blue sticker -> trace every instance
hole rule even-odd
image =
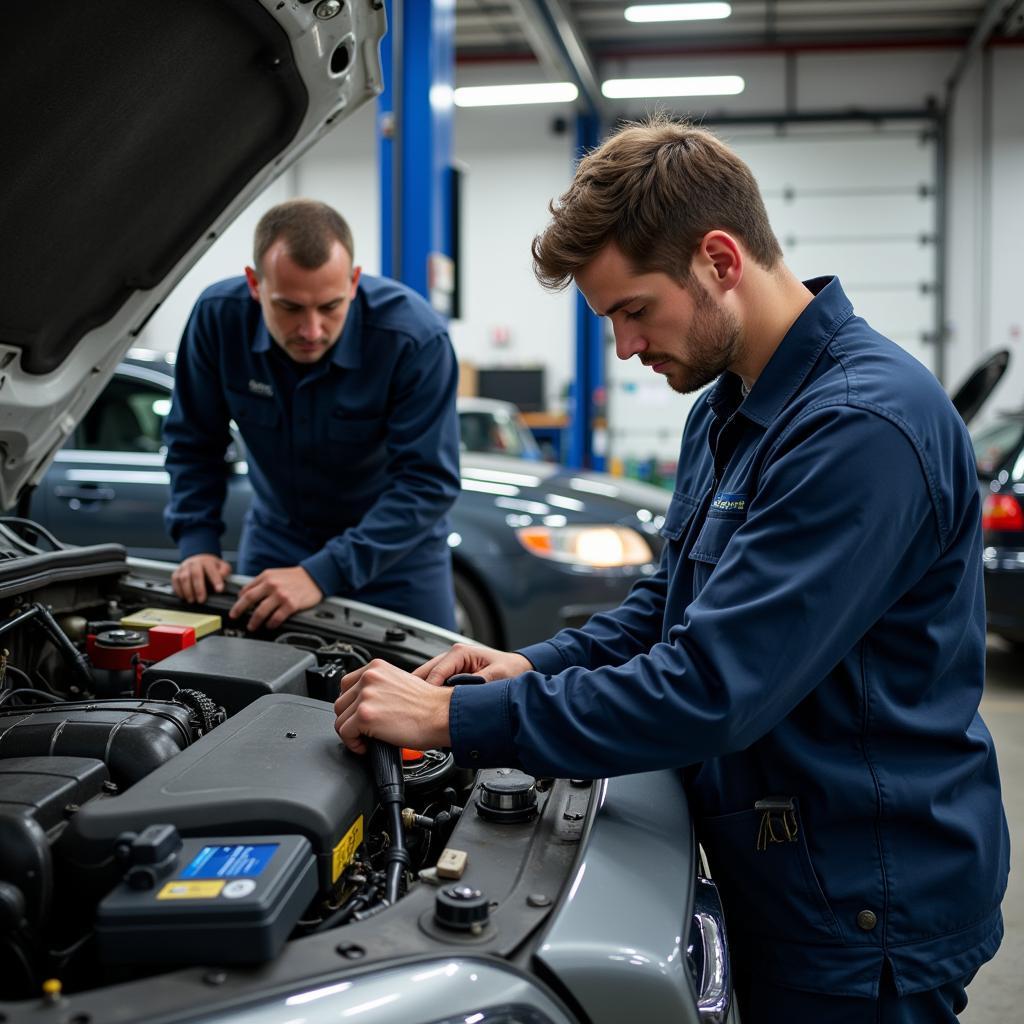
[[[269,844],[244,844],[203,847],[182,872],[180,877],[184,879],[201,879],[232,878],[242,876],[258,876],[263,870],[280,844]]]

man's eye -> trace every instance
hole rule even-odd
[[[642,307],[637,310],[633,311],[626,311],[626,319],[633,320],[640,318],[646,311],[646,307]]]
[[[335,311],[340,308],[342,304],[340,300],[338,300],[324,305],[320,307],[322,312],[331,312]]]

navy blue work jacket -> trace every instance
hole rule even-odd
[[[422,567],[448,559],[446,513],[460,490],[458,425],[455,407],[458,367],[444,322],[421,297],[397,282],[363,275],[339,340],[320,361],[303,372],[274,343],[243,277],[223,281],[205,290],[193,310],[178,353],[173,406],[165,424],[166,464],[173,485],[165,522],[183,557],[206,552],[219,554],[227,469],[224,458],[233,418],[247,446],[255,522],[295,540],[297,549],[310,553],[300,563],[326,595],[345,595],[360,591],[390,569]]]
[[[462,765],[519,765],[537,775],[593,777],[685,766],[697,830],[723,894],[734,952],[756,973],[793,988],[873,998],[887,957],[901,995],[964,977],[995,952],[1003,932],[999,907],[1008,872],[1008,840],[992,738],[977,712],[983,686],[985,628],[978,487],[971,445],[963,423],[930,371],[857,317],[836,278],[808,282],[816,297],[795,322],[744,400],[738,377],[726,372],[695,407],[684,431],[675,491],[662,533],[667,541],[658,574],[638,583],[619,608],[523,651],[535,673],[453,692],[450,717],[453,747]]]

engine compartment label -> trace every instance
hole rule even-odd
[[[332,865],[332,882],[336,882],[344,870],[352,861],[359,846],[363,840],[363,816],[361,814],[333,850]]]
[[[198,879],[231,878],[243,876],[254,877],[260,875],[280,844],[267,844],[212,845],[203,847],[181,873],[181,879]]]
[[[219,896],[226,883],[222,880],[186,881],[177,880],[166,883],[157,895],[157,900],[192,899],[202,899],[215,898]]]

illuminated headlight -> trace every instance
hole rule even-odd
[[[530,552],[539,557],[562,562],[593,567],[611,567],[646,564],[653,561],[653,554],[646,540],[635,530],[620,526],[569,526],[563,527],[529,526],[515,530],[518,541]]]

